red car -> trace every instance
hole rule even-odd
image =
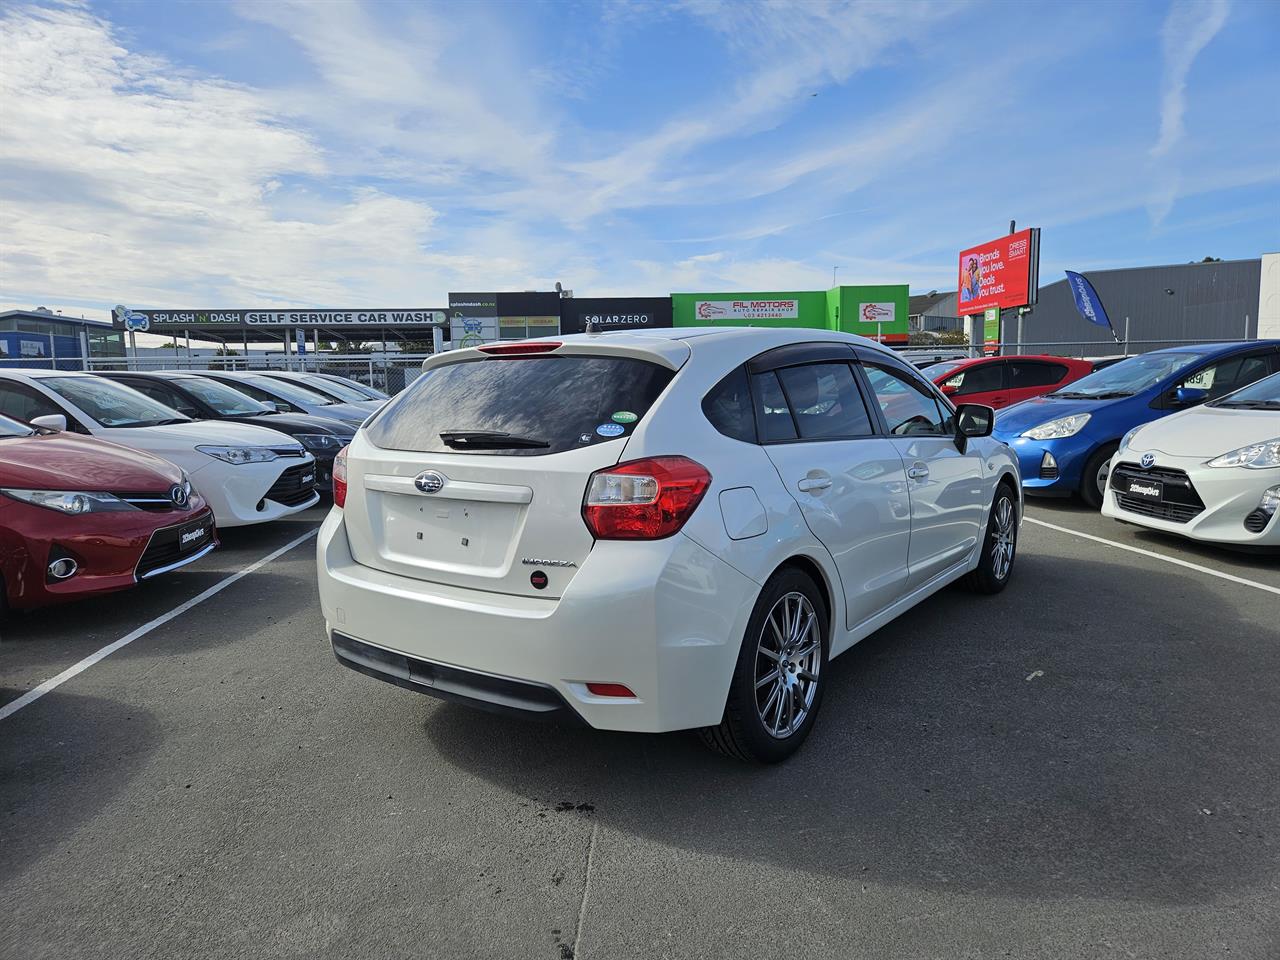
[[[1051,392],[1092,372],[1095,368],[1092,361],[1044,355],[1030,356],[986,357],[944,362],[928,367],[925,372],[956,403],[975,403],[998,409]]]
[[[72,433],[33,428],[0,415],[0,607],[25,609],[120,589],[194,561],[218,546],[212,513],[180,467],[144,452]]]

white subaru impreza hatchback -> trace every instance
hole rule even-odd
[[[955,408],[929,381],[888,350],[856,336],[820,331],[693,328],[579,335],[461,349],[428,359],[422,376],[365,424],[335,465],[335,501],[318,541],[319,590],[329,639],[341,664],[400,686],[490,709],[575,717],[598,729],[657,732],[698,727],[708,745],[742,758],[776,762],[792,753],[809,733],[821,703],[829,660],[948,583],[963,578],[980,593],[1003,590],[1012,571],[1022,506],[1018,464],[1006,446],[990,437],[992,410],[971,405]]]

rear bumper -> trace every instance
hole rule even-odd
[[[543,719],[580,719],[556,690],[546,685],[465,670],[393,652],[353,639],[335,631],[331,635],[332,648],[339,663],[361,673],[411,690],[494,712]]]
[[[425,582],[359,565],[352,559],[340,510],[334,508],[323,523],[317,544],[319,591],[324,617],[338,657],[354,668],[408,688],[529,714],[548,713],[509,700],[548,705],[531,686],[554,693],[571,712],[598,729],[658,732],[718,724],[746,624],[760,587],[683,534],[655,542],[598,542],[560,599],[515,596]],[[637,695],[633,698],[604,698],[587,692],[588,682],[623,683]],[[365,663],[343,653],[350,641],[358,641]],[[489,681],[514,684],[495,697]],[[414,671],[445,681],[429,685],[414,677]]]

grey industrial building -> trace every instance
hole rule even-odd
[[[1142,352],[1179,342],[1204,342],[1258,337],[1262,259],[1249,259],[1102,270],[1080,271],[1092,282],[1121,340],[1128,330],[1129,352]],[[1006,310],[1002,318],[1005,352],[1017,352],[1016,343],[1024,344],[1024,350],[1098,355],[1118,352],[1110,332],[1081,318],[1065,278],[1039,287],[1039,302],[1022,318],[1020,338],[1017,311]],[[912,330],[958,329],[956,292],[912,297]]]

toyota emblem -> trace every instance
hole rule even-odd
[[[187,505],[188,499],[188,495],[183,485],[176,484],[171,487],[169,492],[169,496],[174,505],[179,508],[183,508]]]
[[[424,493],[433,494],[439,492],[444,486],[446,479],[443,475],[436,471],[428,471],[419,475],[415,478],[414,483],[418,490]]]
[[[1155,463],[1155,455],[1152,453],[1144,453],[1141,458],[1140,463],[1143,468],[1151,468]]]

